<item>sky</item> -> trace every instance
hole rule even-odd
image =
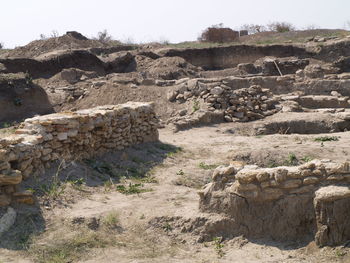
[[[35,39],[39,39],[41,33],[49,36],[54,29],[61,35],[68,31],[75,30],[88,37],[96,36],[99,31],[105,29],[116,39],[125,41],[130,40],[137,42],[146,42],[167,40],[173,43],[196,40],[202,31],[209,26],[221,23],[236,30],[243,24],[265,24],[275,21],[283,21],[290,22],[300,29],[310,25],[316,25],[321,28],[330,28],[335,29],[344,28],[346,22],[350,20],[350,0],[210,0],[84,0],[0,0],[0,41],[7,48],[24,45]]]

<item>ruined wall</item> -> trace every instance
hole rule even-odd
[[[191,80],[186,83],[181,84],[175,89],[169,92],[168,97],[170,101],[175,101],[182,103],[189,99],[194,100],[200,99],[204,101],[209,111],[221,110],[224,111],[224,119],[229,122],[236,121],[250,121],[264,118],[277,112],[274,106],[277,102],[273,99],[271,94],[268,89],[263,89],[257,85],[250,86],[249,88],[243,88],[231,87],[221,83],[208,84],[202,83],[196,80]]]
[[[153,105],[148,103],[136,103],[131,102],[121,105],[102,106],[75,112],[59,113],[36,117],[24,121],[14,135],[0,139],[0,206],[8,205],[13,199],[21,199],[25,194],[16,193],[16,185],[29,176],[42,173],[46,165],[53,161],[60,160],[73,160],[86,158],[115,149],[121,150],[129,146],[144,142],[158,140],[158,121],[154,112]]]
[[[314,205],[315,192],[320,191],[326,186],[333,185],[342,185],[349,190],[350,180],[350,166],[348,162],[342,163],[335,163],[325,160],[315,160],[300,166],[293,167],[259,168],[255,166],[236,167],[232,165],[227,167],[218,167],[213,174],[213,181],[200,193],[200,209],[203,211],[223,214],[233,219],[235,223],[227,232],[232,235],[243,235],[253,238],[267,237],[277,240],[292,240],[313,237],[318,230],[316,222],[316,215]],[[350,238],[349,229],[338,233],[338,241]],[[337,216],[337,221],[344,221],[345,211],[340,211]],[[349,192],[343,195],[337,194],[337,200],[348,198],[349,203]],[[332,200],[334,192],[328,191],[326,200]],[[319,245],[328,244],[326,237]]]
[[[239,45],[233,45],[235,46],[206,48],[188,49],[172,49],[164,50],[160,52],[161,55],[170,57],[177,56],[181,57],[193,65],[202,67],[203,69],[210,70],[230,68],[236,67],[238,64],[245,63],[253,63],[258,59],[265,56],[286,57],[292,56],[301,57],[309,57],[313,55],[307,52],[304,48],[292,46],[293,45],[275,45],[261,46]]]

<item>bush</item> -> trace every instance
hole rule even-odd
[[[235,31],[230,28],[224,28],[222,24],[218,24],[220,25],[214,25],[205,29],[199,38],[199,41],[204,42],[213,42],[220,43],[231,42],[236,41],[239,37],[239,32]]]
[[[294,31],[295,29],[295,28],[291,23],[285,22],[274,22],[267,25],[267,26],[270,31],[278,32],[281,33],[285,32]]]
[[[97,37],[98,38],[94,38],[97,40],[103,43],[107,43],[113,40],[112,36],[110,35],[109,34],[107,30],[105,29],[102,31],[98,32]]]
[[[243,30],[247,30],[249,34],[254,34],[266,31],[266,26],[262,25],[254,24],[245,24],[243,25],[242,25],[240,29]]]

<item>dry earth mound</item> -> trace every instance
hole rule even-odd
[[[81,34],[75,31],[68,31],[65,35],[58,37],[53,37],[46,39],[36,40],[22,47],[18,47],[2,55],[2,57],[25,58],[34,58],[47,53],[60,50],[88,49],[92,49],[93,51],[102,53],[103,49],[109,50],[107,49],[110,48],[115,47],[114,52],[118,51],[131,49],[132,47],[128,46],[124,46],[117,42],[113,43],[104,43],[97,40],[89,39]]]

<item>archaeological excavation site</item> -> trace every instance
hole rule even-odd
[[[189,262],[276,262],[298,263],[317,262],[350,262],[350,31],[325,29],[278,33],[238,34],[240,39],[232,43],[191,42],[180,44],[157,43],[141,44],[125,44],[91,39],[75,31],[31,42],[25,46],[0,50],[0,262],[41,263],[96,262]]]

